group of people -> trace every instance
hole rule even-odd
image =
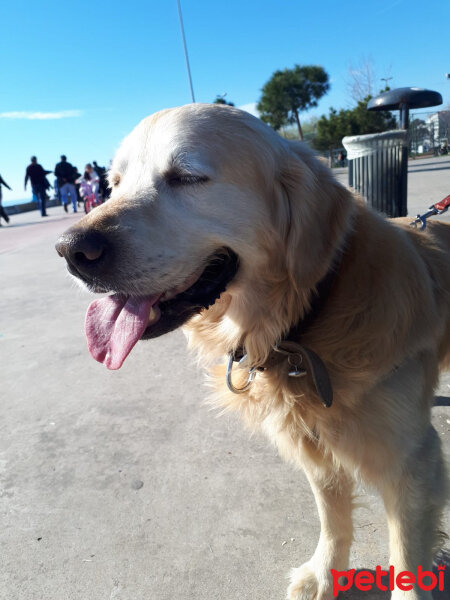
[[[79,173],[77,168],[67,161],[67,156],[61,155],[60,162],[55,165],[54,171],[46,170],[38,163],[36,156],[32,156],[30,164],[26,168],[24,187],[26,191],[28,182],[31,184],[33,199],[38,202],[42,217],[48,216],[46,209],[49,191],[52,186],[46,177],[53,172],[56,178],[54,182],[55,197],[59,199],[67,213],[71,203],[73,212],[77,212],[79,203],[84,203],[85,199],[89,199],[91,207],[108,200],[110,192],[107,180],[107,169],[98,165],[96,161],[86,164],[83,174]],[[8,224],[10,219],[2,204],[2,185],[11,190],[10,186],[0,177],[0,227],[2,217]]]
[[[70,203],[74,212],[78,211],[78,203],[88,197],[93,197],[96,205],[109,197],[109,190],[106,175],[106,168],[98,165],[96,161],[87,164],[83,174],[79,173],[77,168],[67,161],[67,157],[63,154],[54,169],[55,181],[55,195],[61,202],[67,213]],[[46,176],[53,171],[46,171],[37,161],[34,155],[31,159],[31,164],[27,167],[25,177],[25,190],[30,180],[33,194],[37,200],[43,217],[47,216],[46,207],[48,196],[48,191],[51,185]]]

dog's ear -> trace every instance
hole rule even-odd
[[[351,194],[334,179],[329,169],[303,144],[291,142],[288,147],[289,151],[281,166],[278,182],[281,193],[282,211],[289,221],[283,227],[287,270],[294,286],[298,289],[311,289],[323,278],[329,269],[336,251],[343,239],[344,233],[348,228],[352,204]]]

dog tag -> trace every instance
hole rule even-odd
[[[302,377],[306,375],[306,370],[304,369],[300,369],[298,366],[294,365],[294,366],[290,368],[288,373],[289,377],[295,377],[297,378]]]

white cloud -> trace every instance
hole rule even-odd
[[[256,102],[254,103],[250,103],[243,105],[239,106],[238,108],[247,112],[259,118],[260,117],[259,113],[256,108],[257,104]]]
[[[83,114],[81,110],[66,110],[57,112],[19,111],[6,112],[0,113],[0,118],[7,119],[17,119],[38,120],[61,119],[66,118],[79,117]]]

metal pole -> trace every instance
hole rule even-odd
[[[181,31],[184,50],[186,64],[188,75],[192,103],[195,103],[195,100],[191,75],[189,60],[188,55],[186,42],[184,30],[182,14],[181,9],[180,0],[177,0],[178,13],[179,17]]]
[[[402,146],[401,153],[400,182],[400,200],[397,214],[392,215],[395,217],[399,216],[401,217],[407,215],[407,192],[408,170],[408,146]],[[399,106],[400,112],[399,129],[408,130],[409,124],[409,105],[402,102]]]
[[[400,103],[399,107],[400,113],[399,125],[399,129],[407,130],[409,127],[409,105],[405,103]]]

